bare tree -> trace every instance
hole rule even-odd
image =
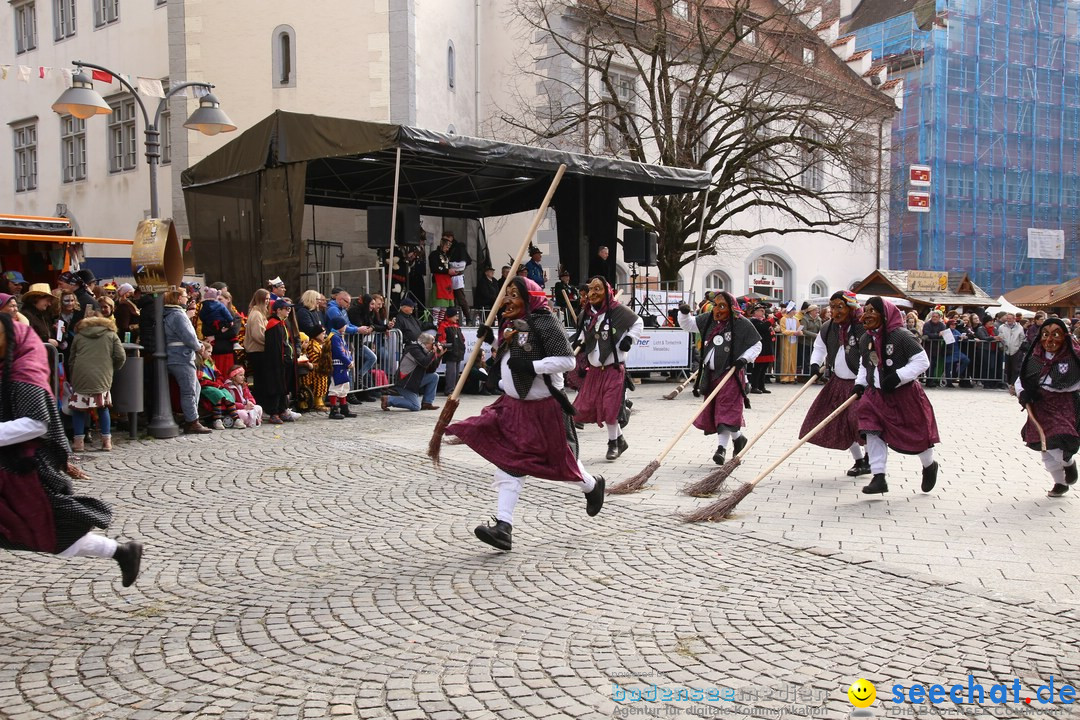
[[[517,69],[526,82],[509,107],[500,112],[500,120],[525,140],[656,164],[711,170],[713,181],[707,194],[645,198],[620,205],[620,222],[659,233],[658,261],[662,279],[675,279],[679,269],[693,259],[704,208],[703,256],[726,251],[736,239],[769,234],[818,233],[851,239],[875,214],[881,192],[879,130],[896,109],[892,100],[863,81],[804,24],[797,12],[771,0],[513,0],[513,17],[526,30]]]

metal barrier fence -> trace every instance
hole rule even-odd
[[[924,338],[919,339],[930,360],[930,368],[923,374],[922,379],[928,387],[945,386],[955,383],[963,385],[982,383],[984,387],[995,387],[1006,382],[1012,375],[1006,371],[1007,358],[999,340],[988,341],[973,339],[962,339],[948,345],[940,338]],[[784,337],[776,337],[776,358],[772,367],[773,382],[782,382],[789,377],[806,379],[809,375],[814,336],[798,336],[795,343],[786,343]],[[794,365],[785,364],[785,351],[794,355]]]
[[[362,392],[387,388],[391,387],[398,368],[402,347],[402,335],[400,330],[395,329],[382,333],[374,333],[367,335],[354,334],[346,336],[355,363],[350,371],[350,392]],[[369,362],[371,367],[365,372],[365,365]]]

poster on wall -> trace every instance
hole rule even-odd
[[[1064,230],[1033,228],[1028,228],[1028,245],[1027,258],[1032,259],[1047,259],[1064,260]]]

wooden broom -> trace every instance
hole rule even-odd
[[[1039,435],[1041,446],[1041,451],[1046,452],[1046,439],[1044,431],[1042,427],[1035,417],[1032,405],[1027,403],[1024,407],[1025,407],[1029,421],[1033,424]]]
[[[703,497],[708,496],[716,492],[730,475],[741,463],[741,459],[745,456],[758,440],[762,438],[778,420],[819,377],[815,375],[810,378],[797,392],[766,424],[757,435],[753,437],[741,451],[730,459],[724,465],[708,474],[705,478],[683,489],[684,494],[697,497]]]
[[[628,494],[640,490],[654,474],[666,456],[689,429],[700,414],[708,407],[719,392],[734,375],[737,368],[732,366],[689,420],[654,460],[649,463],[646,467],[635,475],[607,489],[607,494]]]
[[[664,395],[663,398],[669,400],[673,400],[693,382],[699,374],[700,370],[697,370],[693,373],[674,390]]]
[[[558,169],[522,243],[516,256],[512,261],[510,269],[490,310],[485,324],[490,328],[495,321],[510,280],[516,276],[517,270],[531,244],[539,225],[542,221],[554,194],[566,170],[566,164],[561,164]],[[454,388],[452,395],[445,402],[429,442],[428,455],[438,468],[442,438],[458,407],[460,395],[472,369],[476,362],[482,349],[482,344],[478,338]]]
[[[683,518],[685,522],[716,521],[726,518],[743,499],[752,492],[761,481],[768,476],[800,447],[826,426],[859,398],[853,394],[828,416],[812,429],[752,481],[744,484],[737,490],[728,496],[687,515]]]

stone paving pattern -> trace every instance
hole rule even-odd
[[[142,537],[148,546],[139,584],[123,590],[114,563],[6,553],[0,566],[0,718],[181,718],[611,718],[637,710],[676,716],[715,711],[724,718],[792,708],[766,688],[801,686],[816,717],[848,717],[847,685],[864,676],[887,698],[892,683],[1010,682],[1015,676],[1030,690],[1049,680],[1080,685],[1080,607],[1075,549],[1080,495],[1050,501],[1039,457],[1016,440],[1022,416],[1004,391],[933,391],[942,432],[940,489],[918,493],[918,460],[892,456],[888,496],[866,500],[845,472],[851,457],[807,445],[744,501],[732,521],[685,525],[675,515],[706,501],[678,495],[678,488],[710,469],[711,442],[692,429],[642,493],[611,498],[598,518],[587,518],[581,494],[553,483],[528,480],[516,518],[514,552],[498,553],[474,540],[472,528],[495,510],[489,466],[463,447],[444,447],[444,467],[436,472],[422,454],[437,413],[380,412],[371,403],[359,407],[360,419],[337,422],[308,417],[295,424],[163,441],[122,441],[112,454],[85,453],[82,463],[93,478],[77,487],[116,503],[115,535]],[[660,399],[673,385],[647,382],[638,388],[628,454],[612,464],[603,460],[606,435],[595,427],[582,432],[583,459],[615,482],[641,469],[693,412],[689,391],[673,402]],[[613,683],[622,688],[733,688],[741,698],[729,703],[617,703]],[[748,479],[792,443],[812,390],[752,453],[727,490]],[[775,385],[747,414],[751,434],[795,391]],[[912,717],[949,717],[952,706],[908,705]],[[466,397],[457,416],[478,412],[485,399]],[[993,717],[1025,717],[1014,704]],[[1057,717],[1080,717],[1080,711],[1061,705]]]

